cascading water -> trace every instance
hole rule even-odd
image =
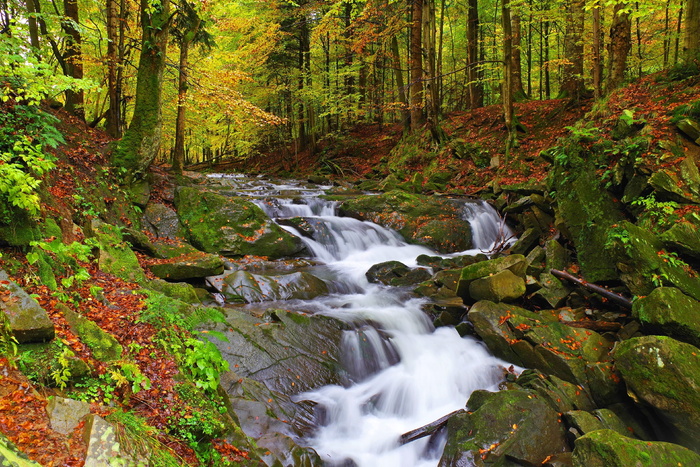
[[[431,422],[453,411],[464,407],[471,392],[477,389],[496,390],[504,375],[504,363],[490,355],[480,343],[470,338],[462,338],[452,327],[435,328],[421,309],[423,300],[410,297],[404,290],[369,283],[364,274],[372,265],[389,260],[396,260],[413,267],[419,254],[437,254],[425,247],[407,244],[394,232],[370,223],[336,216],[334,204],[317,198],[318,193],[304,192],[302,199],[271,198],[270,194],[287,193],[295,187],[278,185],[254,192],[258,203],[272,218],[303,217],[312,228],[311,238],[302,236],[290,226],[286,228],[302,237],[313,255],[329,269],[335,281],[344,282],[347,293],[338,293],[303,304],[304,310],[327,314],[351,323],[353,330],[345,332],[341,343],[346,384],[339,386],[327,386],[298,396],[298,400],[309,400],[317,403],[317,429],[308,442],[329,465],[379,466],[383,467],[436,466],[444,446],[444,440],[437,437],[420,439],[402,446],[398,442],[400,435]],[[473,239],[478,249],[489,250],[503,234],[499,216],[485,203],[466,203],[464,212],[472,223]],[[462,254],[475,254],[482,251],[476,250]]]

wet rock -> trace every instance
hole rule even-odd
[[[177,213],[171,208],[162,204],[154,203],[150,203],[146,207],[143,213],[142,220],[143,227],[146,231],[159,238],[175,239],[183,236],[184,232],[181,226]]]
[[[201,278],[221,274],[224,269],[224,264],[222,259],[217,255],[209,254],[198,251],[177,256],[173,257],[167,260],[169,261],[151,265],[147,267],[154,275],[162,279],[173,281],[183,281]]]
[[[644,330],[647,334],[659,334],[669,336],[700,348],[700,302],[689,297],[676,288],[668,287],[655,288],[648,296],[640,298],[633,303],[632,316],[641,323]]]
[[[398,231],[408,242],[423,244],[443,253],[449,253],[467,250],[472,247],[471,236],[471,228],[468,222],[460,219],[460,204],[446,199],[426,196],[395,190],[376,196],[360,196],[341,202],[340,209],[342,214],[362,220],[367,220]]]
[[[495,393],[484,391],[474,391],[467,404],[470,412],[451,417],[447,426],[447,443],[439,463],[441,467],[469,465],[541,465],[549,456],[567,450],[563,425],[559,420],[558,413],[534,393],[526,390],[508,390]]]
[[[0,268],[0,309],[7,317],[11,331],[19,343],[42,342],[53,339],[55,333],[54,326],[47,313],[36,300],[27,294],[21,287],[11,280],[6,272]]]
[[[373,265],[365,274],[370,283],[380,283],[385,285],[398,286],[408,286],[415,285],[430,278],[431,274],[424,268],[410,268],[404,264],[398,261],[390,261]]]
[[[641,465],[647,466],[691,466],[700,464],[700,456],[692,451],[681,446],[664,442],[651,442],[637,440],[623,436],[612,430],[606,429],[591,432],[577,439],[573,455],[573,467],[625,467]]]
[[[47,411],[49,416],[52,429],[64,435],[70,434],[85,416],[90,413],[90,404],[86,402],[71,399],[58,396],[53,396],[48,400]]]
[[[660,281],[665,285],[673,285],[686,294],[700,301],[700,276],[687,265],[664,251],[662,242],[650,232],[628,222],[620,223],[618,238],[613,244],[613,249],[621,279],[634,295],[643,296],[650,294]]]
[[[176,193],[176,203],[180,220],[184,226],[189,240],[197,248],[208,253],[216,253],[228,256],[254,255],[275,258],[294,255],[302,251],[305,247],[300,239],[288,233],[269,219],[259,207],[242,198],[224,196],[211,192],[189,187],[180,187]]]
[[[538,281],[540,288],[533,294],[533,298],[541,303],[545,307],[557,308],[562,306],[569,295],[572,289],[566,285],[552,274],[546,273],[541,273]]]
[[[136,465],[143,464],[146,459],[141,458],[137,455],[128,453],[117,440],[116,433],[114,426],[107,422],[102,418],[93,414],[87,415],[84,433],[85,442],[87,445],[87,451],[84,465],[87,467],[107,467],[115,465]]]
[[[306,272],[297,272],[289,274],[275,275],[264,275],[254,274],[240,270],[227,275],[223,281],[222,292],[228,300],[242,300],[248,303],[268,301],[297,299],[308,300],[328,293],[328,286],[324,281]]]
[[[458,282],[457,291],[457,295],[468,301],[472,299],[469,294],[469,287],[473,281],[498,273],[504,270],[509,270],[515,275],[524,278],[527,265],[525,257],[521,255],[510,255],[473,264],[463,268]]]
[[[563,380],[552,375],[546,375],[540,371],[528,369],[522,372],[515,382],[520,386],[535,392],[546,401],[557,412],[567,412],[575,410],[591,411],[595,409],[595,405],[588,393],[579,386]]]
[[[644,336],[619,343],[613,354],[616,366],[626,384],[628,393],[636,402],[652,409],[665,426],[659,430],[669,436],[668,440],[695,450],[700,450],[700,439],[696,436],[700,429],[700,352],[696,347],[665,336]]]
[[[523,278],[512,273],[508,268],[495,274],[472,281],[469,286],[469,295],[473,301],[486,300],[494,302],[507,302],[515,300],[524,295],[526,291],[526,286]]]
[[[628,437],[633,437],[632,429],[625,424],[615,413],[607,409],[600,409],[589,412],[581,410],[568,411],[564,415],[565,419],[568,425],[575,429],[577,433],[577,437],[590,433],[597,430],[609,429],[614,431],[620,435]]]

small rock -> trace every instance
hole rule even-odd
[[[44,342],[54,338],[54,326],[47,313],[36,300],[27,294],[21,287],[11,280],[6,272],[0,268],[0,310],[7,316],[12,333],[19,343]]]

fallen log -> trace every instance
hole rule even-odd
[[[632,302],[631,300],[604,287],[587,282],[561,270],[551,269],[550,273],[558,278],[566,280],[602,296],[607,299],[627,309],[632,309]]]
[[[464,409],[460,409],[450,413],[428,424],[400,435],[399,441],[400,445],[404,445],[415,440],[434,434],[436,432],[441,428],[446,425],[449,419],[454,416],[467,411]]]

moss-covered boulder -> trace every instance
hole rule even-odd
[[[694,452],[681,446],[664,442],[652,442],[637,440],[624,436],[610,429],[604,429],[591,432],[577,439],[573,455],[573,467],[610,467],[651,466],[672,466],[687,467],[700,465],[700,456]]]
[[[55,332],[53,323],[46,312],[35,299],[25,292],[21,287],[11,280],[6,272],[0,268],[0,311],[5,314],[9,323],[9,327],[16,340],[20,343],[43,342],[53,339]]]
[[[160,279],[155,279],[147,282],[144,286],[149,289],[159,292],[169,297],[189,303],[196,304],[200,303],[201,301],[196,289],[191,284],[182,282],[170,282]]]
[[[553,375],[547,375],[537,370],[527,369],[520,374],[515,383],[523,388],[531,390],[544,400],[556,411],[561,413],[578,410],[583,411],[591,411],[595,409],[595,403],[587,392],[581,390],[580,386],[565,381]]]
[[[664,247],[672,251],[676,251],[681,254],[696,259],[700,259],[700,219],[695,213],[692,218],[695,222],[682,221],[675,224],[668,230],[663,233],[659,237],[663,243]]]
[[[468,312],[468,319],[474,326],[475,331],[484,341],[490,350],[498,357],[521,366],[537,369],[547,374],[551,374],[571,383],[589,388],[588,367],[593,364],[607,360],[611,343],[596,332],[570,327],[559,322],[550,314],[538,314],[510,305],[485,301],[479,301]]]
[[[621,279],[633,294],[640,296],[649,295],[659,284],[668,285],[676,287],[686,294],[700,301],[700,275],[679,257],[664,250],[663,244],[660,239],[650,232],[629,222],[623,222],[617,229],[613,238],[613,255],[616,259]]]
[[[696,347],[665,336],[645,336],[624,341],[617,346],[614,353],[615,363],[627,387],[629,395],[636,401],[651,409],[659,418],[663,426],[658,430],[670,436],[668,440],[696,450],[700,450],[700,439],[697,435],[700,431],[700,350]]]
[[[171,208],[162,204],[156,203],[151,203],[146,206],[141,220],[143,228],[157,238],[175,239],[179,237],[183,236],[184,232],[180,223],[177,213]]]
[[[604,247],[608,238],[608,233],[611,227],[622,220],[623,216],[618,206],[609,193],[600,185],[600,178],[597,174],[594,158],[582,153],[583,149],[575,140],[570,143],[554,149],[558,153],[553,156],[554,163],[549,178],[550,188],[556,190],[558,228],[574,243],[582,276],[588,281],[593,282],[618,279],[615,263]]]
[[[516,276],[524,278],[527,266],[527,262],[524,256],[520,255],[510,255],[502,257],[471,264],[463,268],[457,286],[457,295],[461,297],[467,302],[471,301],[471,296],[469,293],[469,287],[473,281],[493,275],[505,270],[508,270]]]
[[[397,231],[409,242],[423,244],[443,253],[450,253],[467,250],[472,247],[470,223],[460,218],[460,204],[447,199],[408,193],[400,190],[396,190],[379,195],[364,195],[345,200],[339,205],[341,214],[363,220],[370,221]]]
[[[144,273],[135,254],[123,239],[122,234],[119,228],[113,225],[107,224],[97,220],[93,220],[91,228],[93,233],[99,244],[98,262],[100,269],[127,281],[141,283],[145,282],[146,278]]]
[[[669,336],[700,348],[700,302],[689,297],[676,288],[668,287],[655,288],[652,293],[635,301],[632,308],[633,317],[639,320],[647,334],[659,334]]]
[[[691,157],[687,157],[679,163],[677,169],[661,169],[654,173],[649,179],[649,184],[664,198],[683,203],[689,202],[696,203],[700,203],[700,175],[694,161]]]
[[[526,286],[523,278],[512,273],[508,268],[495,274],[472,281],[469,286],[469,295],[473,301],[486,300],[494,302],[508,302],[522,297],[526,291]]]
[[[156,276],[162,279],[173,281],[182,281],[207,277],[217,275],[222,273],[224,269],[224,261],[217,255],[197,251],[190,253],[176,256],[165,261],[160,262],[148,266],[148,269]]]
[[[425,268],[410,268],[404,264],[398,261],[390,261],[373,265],[365,274],[369,282],[374,283],[380,283],[385,285],[398,286],[413,286],[428,279],[432,276]]]
[[[451,417],[447,426],[447,443],[439,463],[439,467],[454,467],[466,465],[484,466],[489,465],[541,465],[549,456],[567,450],[563,426],[556,411],[534,393],[527,390],[508,390],[495,393],[484,391],[474,391],[467,404],[470,412]]]
[[[115,337],[100,328],[97,324],[85,317],[74,312],[65,306],[61,306],[61,310],[71,329],[90,350],[95,358],[101,361],[106,362],[114,361],[120,359],[124,350]]]
[[[249,201],[236,197],[229,197],[191,187],[182,187],[177,190],[175,199],[179,218],[186,231],[189,241],[197,248],[208,253],[217,253],[226,256],[235,256],[252,255],[276,258],[295,255],[304,249],[304,244],[299,238],[289,234],[267,217],[261,209]]]
[[[307,272],[297,272],[289,274],[273,275],[264,275],[254,274],[240,270],[227,275],[223,281],[222,292],[228,300],[237,301],[243,301],[247,303],[269,301],[299,299],[308,300],[328,293],[328,286],[324,281]]]

